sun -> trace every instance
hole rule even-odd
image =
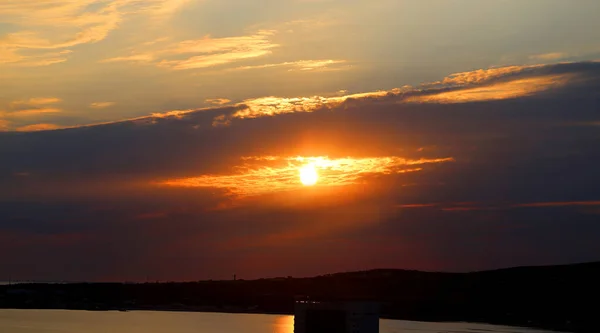
[[[312,186],[316,184],[318,180],[318,174],[314,165],[310,164],[308,164],[302,167],[301,167],[299,171],[301,183],[305,186]]]

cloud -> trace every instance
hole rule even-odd
[[[425,84],[419,87],[406,86],[389,90],[349,94],[345,90],[341,92],[342,96],[319,96],[290,98],[273,96],[249,99],[234,105],[230,114],[220,114],[212,117],[211,126],[230,125],[233,119],[249,119],[302,112],[310,113],[316,111],[337,109],[349,103],[364,101],[376,103],[410,104],[414,103],[457,104],[512,99],[538,95],[548,91],[555,91],[581,83],[586,77],[586,68],[592,68],[596,66],[595,62],[583,63],[568,63],[553,65],[513,66],[453,74],[441,81]],[[197,111],[205,112],[212,109],[200,109],[176,110],[125,120],[140,123],[155,123],[157,118],[182,117]],[[12,105],[33,105],[45,103],[56,103],[61,100],[57,98],[40,98],[13,102]],[[211,104],[230,102],[226,99],[210,99],[206,101]],[[577,124],[593,124],[598,122],[586,121]],[[223,110],[216,108],[213,112],[223,112]],[[114,121],[105,124],[120,122]]]
[[[531,56],[530,59],[542,61],[554,61],[567,58],[569,57],[569,54],[565,53],[558,52],[554,52],[552,53],[540,54]]]
[[[187,109],[189,110],[173,110],[165,112],[159,113],[152,113],[150,117],[148,118],[155,119],[164,119],[162,118],[180,119],[184,117],[184,116],[198,110]],[[137,119],[140,121],[143,122],[146,118],[147,117],[142,117]]]
[[[90,108],[97,109],[102,109],[114,106],[117,103],[113,102],[95,102],[90,104]]]
[[[32,98],[27,100],[23,100],[13,101],[11,104],[12,107],[16,107],[21,105],[32,106],[40,106],[50,104],[54,104],[58,103],[62,101],[60,98],[52,97],[42,97],[40,98]]]
[[[14,126],[19,127],[21,122],[26,121],[28,119],[36,117],[61,113],[63,109],[51,105],[62,102],[61,98],[53,97],[38,97],[34,98],[13,101],[8,104],[9,110],[0,111],[0,119],[4,126],[0,126],[0,130],[6,131],[14,127]]]
[[[270,68],[279,67],[291,67],[290,71],[297,70],[303,71],[326,70],[340,70],[349,68],[347,67],[340,67],[339,65],[347,62],[344,60],[300,60],[300,61],[277,63],[273,64],[269,64],[249,66],[243,66],[231,69],[234,70],[249,70]]]
[[[183,41],[169,45],[163,46],[158,50],[140,51],[127,56],[121,56],[102,60],[102,62],[108,63],[113,62],[125,62],[152,63],[160,67],[168,68],[177,70],[207,68],[264,56],[270,54],[273,48],[279,47],[279,45],[271,42],[270,37],[275,34],[275,31],[269,30],[261,30],[252,35],[232,37],[214,38],[207,36],[201,39],[189,40]]]
[[[66,49],[82,44],[93,43],[103,40],[111,31],[116,29],[121,19],[121,14],[118,9],[117,2],[110,2],[97,11],[86,11],[87,7],[97,2],[88,0],[75,2],[63,0],[57,1],[50,6],[43,2],[37,1],[9,1],[0,5],[0,22],[14,24],[25,29],[15,32],[6,34],[0,43],[0,48],[13,54],[11,63],[26,65],[46,65],[65,61],[64,53],[59,52],[53,53],[43,52],[47,50]],[[38,52],[33,55],[24,55],[23,50]],[[45,32],[52,30],[52,34]]]
[[[68,55],[73,52],[70,50],[66,50],[55,52],[44,52],[37,54],[25,56],[18,54],[15,49],[4,49],[0,48],[0,65],[5,64],[21,67],[31,67],[46,66],[66,62],[68,59]]]
[[[64,62],[71,51],[62,49],[71,48],[84,44],[96,43],[102,41],[122,23],[130,15],[146,15],[149,19],[171,14],[187,2],[182,0],[90,0],[73,1],[67,0],[54,0],[50,5],[47,1],[27,0],[4,0],[0,6],[0,23],[12,24],[20,30],[5,34],[0,40],[0,59],[5,59],[0,63],[22,66],[42,66]],[[46,52],[49,50],[60,50],[53,52]]]
[[[408,86],[387,91],[378,91],[330,97],[319,96],[290,98],[273,96],[246,100],[238,105],[241,109],[230,115],[218,115],[213,122],[214,126],[230,125],[233,119],[254,118],[301,112],[312,112],[323,109],[331,109],[339,106],[350,100],[372,99],[383,101],[387,99],[394,99],[396,103],[431,103],[444,104],[467,103],[514,99],[538,94],[558,89],[579,78],[578,63],[554,65],[512,66],[452,74],[441,81],[424,84],[420,87],[412,87]]]
[[[600,63],[571,63],[546,66],[447,85],[408,87],[387,91],[289,99],[269,98],[255,103],[239,104],[169,112],[108,123],[29,133],[0,133],[0,255],[5,264],[22,277],[63,276],[67,266],[69,276],[87,280],[103,280],[108,272],[120,279],[144,280],[146,274],[177,280],[219,276],[220,272],[253,271],[258,276],[291,272],[300,275],[350,269],[393,267],[457,271],[545,263],[597,260],[600,252],[597,206],[600,195],[599,152],[600,134],[595,126],[573,126],[600,122],[597,110],[600,85]],[[569,78],[562,84],[505,99],[490,99],[452,103],[406,103],[406,99],[557,75]],[[308,188],[298,185],[298,167],[307,163],[322,164],[320,185]],[[18,265],[41,257],[48,258],[42,268]],[[220,116],[232,125],[213,127],[212,122]],[[18,172],[28,172],[30,177],[15,177]],[[11,123],[11,128],[29,124]],[[433,162],[451,157],[453,161]]]
[[[133,55],[116,57],[102,60],[101,62],[106,63],[126,62],[141,63],[149,63],[153,61],[154,59],[154,55],[152,54],[135,54]]]
[[[10,123],[8,120],[0,119],[0,131],[7,131],[9,127]]]
[[[429,103],[456,103],[477,102],[493,100],[499,100],[512,99],[525,96],[534,95],[534,94],[564,85],[571,77],[568,75],[551,75],[545,76],[511,80],[511,81],[495,83],[485,86],[447,91],[419,96],[410,97],[405,100],[406,102]]]
[[[240,109],[228,116],[223,115],[215,117],[213,124],[214,126],[228,125],[232,119],[247,119],[291,113],[304,112],[313,112],[322,108],[329,109],[339,106],[346,101],[352,99],[361,99],[382,97],[394,93],[393,92],[381,91],[354,94],[337,97],[325,97],[321,96],[289,98],[273,96],[246,100],[236,106]]]
[[[527,66],[511,66],[501,67],[464,72],[456,73],[452,74],[440,81],[436,82],[430,85],[457,85],[462,86],[470,84],[480,84],[492,80],[527,72],[531,72],[544,66],[541,65],[531,65]]]
[[[34,124],[20,127],[16,128],[17,133],[18,132],[30,132],[41,131],[54,130],[60,128],[60,126],[53,124],[42,123],[40,124]]]
[[[388,157],[348,158],[331,159],[327,157],[287,157],[268,156],[264,157],[246,157],[242,159],[247,163],[235,168],[241,171],[232,175],[210,175],[181,179],[167,180],[160,184],[178,187],[206,187],[226,190],[233,195],[242,196],[250,196],[285,191],[296,190],[303,187],[299,179],[299,169],[306,165],[311,165],[317,170],[319,177],[318,186],[328,187],[354,185],[364,177],[380,174],[396,174],[421,171],[423,169],[414,167],[429,164],[450,162],[455,161],[451,158],[409,160],[399,157]]]
[[[2,115],[7,118],[11,118],[32,117],[47,114],[51,114],[63,112],[60,108],[41,107],[42,108],[24,109],[10,112],[6,112]]]
[[[208,99],[204,102],[211,104],[216,105],[225,105],[230,103],[231,101],[231,100],[223,98],[217,98],[213,99]]]

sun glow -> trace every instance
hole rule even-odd
[[[374,175],[387,175],[411,173],[421,171],[426,165],[451,162],[455,161],[451,157],[428,159],[407,159],[395,156],[356,158],[351,157],[332,159],[325,156],[315,157],[252,156],[242,158],[243,164],[233,168],[237,171],[231,174],[209,174],[196,177],[166,180],[158,182],[159,185],[182,187],[202,187],[218,189],[223,189],[231,195],[241,197],[296,190],[300,187],[318,183],[323,187],[346,186],[358,183],[362,180]]]
[[[314,164],[308,164],[299,169],[299,174],[301,183],[305,186],[312,186],[316,184],[318,180],[318,174]]]

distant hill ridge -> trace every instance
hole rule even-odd
[[[467,321],[538,327],[566,331],[590,333],[600,332],[598,305],[600,298],[600,262],[551,266],[521,267],[466,273],[423,272],[411,270],[385,269],[338,273],[306,278],[294,278],[290,277],[253,280],[202,281],[181,283],[154,283],[132,284],[107,283],[53,284],[24,284],[16,286],[0,286],[0,308],[47,308],[96,310],[125,309],[275,313],[292,314],[295,296],[304,295],[319,299],[344,300],[374,300],[381,303],[381,317],[399,319],[433,321]]]
[[[557,270],[564,269],[568,270],[577,269],[588,269],[593,268],[597,269],[600,268],[600,261],[590,262],[572,264],[550,265],[528,266],[519,266],[486,270],[467,272],[455,272],[433,271],[410,270],[406,269],[388,268],[379,268],[367,270],[342,272],[320,275],[314,277],[323,277],[343,275],[378,274],[399,274],[408,273],[431,274],[465,275],[466,274],[478,274],[496,272],[532,270]]]

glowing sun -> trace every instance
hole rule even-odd
[[[316,184],[318,180],[318,174],[313,164],[309,164],[300,168],[299,172],[300,176],[300,180],[303,185],[306,186],[312,186]]]

